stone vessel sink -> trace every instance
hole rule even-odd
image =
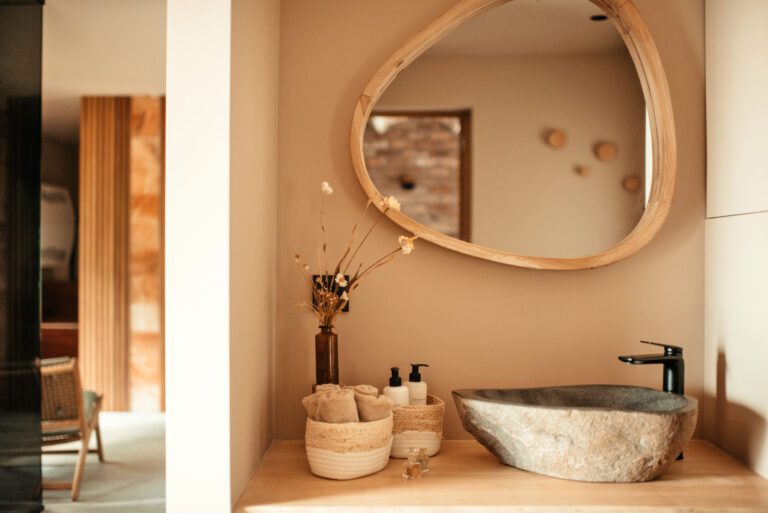
[[[657,478],[672,464],[691,438],[696,424],[698,407],[697,399],[641,387],[601,385],[574,386],[518,389],[470,389],[453,391],[455,403],[465,429],[505,464],[529,471],[565,479],[594,482],[641,482]]]

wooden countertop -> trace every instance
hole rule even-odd
[[[610,513],[630,512],[759,512],[768,513],[768,482],[707,442],[695,440],[686,448],[684,461],[675,462],[666,474],[653,482],[628,484],[586,483],[556,479],[504,466],[475,441],[444,441],[441,452],[430,461],[431,471],[419,480],[407,481],[401,477],[403,460],[391,459],[387,468],[377,474],[349,481],[336,481],[319,478],[311,474],[305,457],[303,441],[277,441],[271,448],[235,506],[237,513],[321,511],[327,513],[340,511],[379,512],[451,511],[456,512],[521,512],[529,513],[590,512]]]

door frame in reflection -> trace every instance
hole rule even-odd
[[[432,117],[455,118],[459,121],[460,129],[458,136],[460,148],[458,168],[459,168],[458,200],[459,206],[459,215],[458,238],[467,242],[471,242],[472,210],[472,113],[471,109],[433,109],[425,110],[393,109],[381,108],[373,111],[368,120],[368,124],[377,116],[386,116],[412,118],[425,118]]]

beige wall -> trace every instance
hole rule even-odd
[[[279,0],[233,0],[232,4],[230,186],[230,333],[231,487],[233,501],[237,498],[272,440],[273,426],[273,362],[275,303],[275,269],[278,94],[279,22]]]
[[[645,351],[637,340],[648,339],[678,344],[686,349],[688,392],[699,397],[703,386],[704,126],[703,1],[636,0],[654,35],[668,74],[676,119],[679,150],[678,188],[667,223],[654,241],[633,257],[608,267],[589,271],[549,272],[520,269],[471,258],[420,241],[412,255],[385,267],[362,286],[351,303],[351,312],[338,320],[342,379],[347,383],[370,383],[383,387],[390,366],[422,361],[433,365],[423,373],[432,391],[451,403],[450,390],[463,387],[524,386],[588,383],[623,383],[660,387],[661,368],[623,366],[615,356]],[[312,255],[319,245],[319,181],[330,180],[336,189],[328,210],[331,252],[338,251],[366,199],[353,174],[349,156],[348,131],[357,96],[376,69],[408,37],[454,3],[450,0],[355,0],[286,0],[282,1],[278,202],[276,395],[278,439],[302,437],[305,415],[299,399],[308,393],[314,378],[313,337],[318,327],[308,312],[296,306],[310,295],[292,260],[293,253]],[[370,241],[368,258],[394,246],[401,229],[386,220]],[[465,437],[452,405],[447,408],[446,437]]]
[[[768,3],[762,0],[706,0],[707,113],[708,171],[706,238],[706,276],[705,387],[710,406],[705,412],[706,436],[768,478],[768,375],[765,368],[768,361],[768,326],[765,321],[768,310],[768,212],[765,140],[767,136],[768,101],[764,93],[768,86],[768,61],[762,57],[768,52]]]
[[[472,242],[520,254],[553,257],[578,257],[609,249],[629,234],[642,216],[644,208],[644,186],[632,194],[624,190],[621,181],[632,174],[644,181],[645,104],[640,83],[628,51],[589,55],[447,56],[437,55],[423,56],[399,74],[377,104],[377,108],[436,109],[472,109]],[[599,141],[610,141],[618,147],[617,159],[604,163],[595,157],[593,148]],[[562,150],[554,150],[544,143],[543,136],[551,128],[563,129],[569,138]],[[575,172],[578,165],[587,166],[592,173],[583,178]]]

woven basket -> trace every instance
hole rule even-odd
[[[440,450],[442,438],[445,407],[444,401],[435,395],[427,395],[427,405],[412,405],[395,408],[393,412],[393,441],[391,457],[398,458],[406,458],[408,450],[414,448],[425,448],[428,456],[434,456]]]
[[[342,423],[326,423],[307,419],[305,437],[306,453],[312,473],[321,477],[339,480],[353,479],[375,473],[387,466],[392,444],[392,435],[393,417],[391,413],[387,418],[370,422]]]

